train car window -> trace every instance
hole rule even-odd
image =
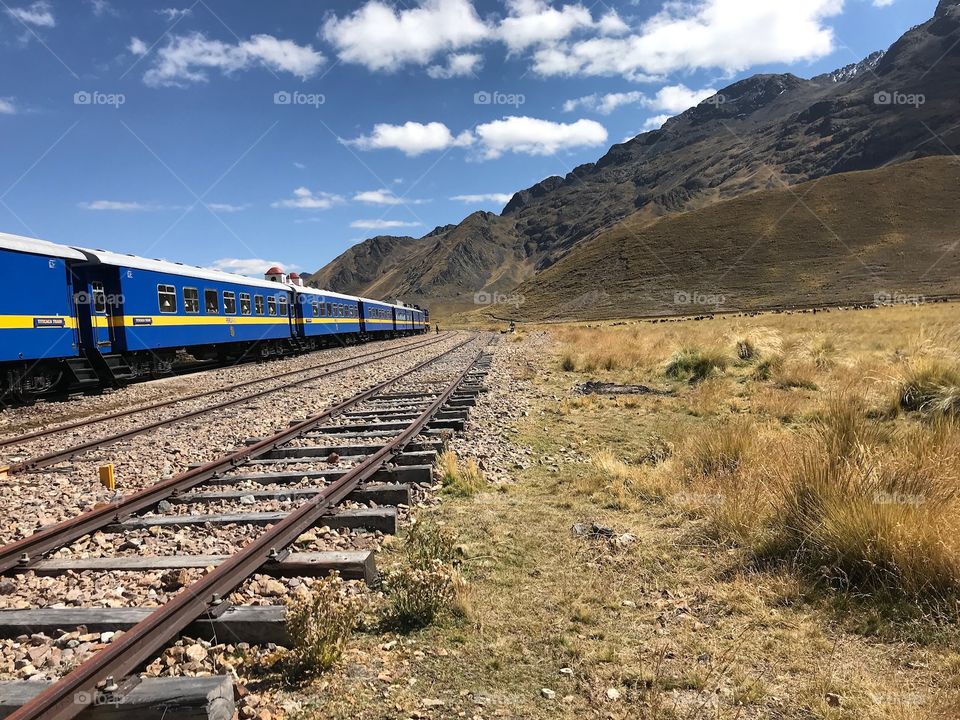
[[[103,282],[92,282],[91,285],[93,305],[95,313],[105,313],[107,308],[106,299]]]
[[[251,305],[251,297],[249,293],[240,293],[240,306],[241,314],[248,316],[252,314]]]
[[[217,290],[213,289],[204,289],[204,298],[205,312],[208,314],[219,314],[219,294]]]
[[[254,298],[254,302],[255,310],[256,314],[261,316],[264,315],[264,297],[260,295],[256,295]]]
[[[317,301],[313,301],[312,304],[312,311],[313,317],[319,317],[319,305]]]
[[[175,313],[177,310],[177,296],[175,287],[171,285],[164,285],[162,284],[157,286],[158,290],[158,299],[159,309],[161,313]]]
[[[281,297],[279,300],[279,312],[280,316],[285,317],[289,316],[288,306],[288,302],[286,297]]]
[[[326,315],[329,317],[333,317],[332,304],[330,303],[326,303]]]
[[[268,314],[271,316],[277,316],[277,301],[275,297],[269,297],[267,300]]]
[[[226,314],[235,315],[237,310],[236,295],[234,291],[224,291],[223,295],[224,307],[224,313]]]
[[[326,315],[326,303],[320,300],[319,305],[319,316],[321,317],[325,317]]]
[[[200,306],[198,289],[185,287],[182,291],[183,299],[184,313],[193,314],[199,313]]]

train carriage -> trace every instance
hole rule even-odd
[[[360,297],[360,306],[364,333],[372,337],[389,337],[393,335],[395,330],[393,306],[387,303]]]
[[[70,373],[70,362],[81,355],[69,262],[84,259],[82,254],[66,246],[0,232],[0,263],[5,275],[3,298],[0,304],[0,388],[23,401],[36,394],[48,391],[59,383],[64,373]]]
[[[311,342],[315,346],[353,341],[359,337],[361,332],[360,304],[358,298],[328,291],[302,286],[293,286],[295,301],[295,319],[296,331],[299,337]]]
[[[412,332],[414,328],[413,323],[413,309],[401,304],[393,305],[395,324],[395,328],[398,333],[404,334],[408,334]]]
[[[292,291],[287,287],[266,281],[158,260],[152,260],[100,250],[81,249],[88,261],[75,269],[77,277],[94,301],[81,310],[81,333],[86,345],[104,359],[121,357],[126,367],[111,364],[112,375],[137,377],[148,372],[161,373],[169,370],[177,350],[186,349],[197,359],[233,359],[252,351],[264,356],[279,353],[290,346]]]

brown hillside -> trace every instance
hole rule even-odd
[[[902,302],[909,295],[931,296],[960,293],[960,218],[955,210],[960,202],[960,161],[953,158],[929,158],[877,170],[836,175],[790,188],[763,191],[650,224],[641,212],[580,246],[551,267],[517,289],[526,302],[518,309],[497,306],[495,315],[526,320],[592,319],[664,314],[694,314],[787,305],[809,305],[891,299]]]

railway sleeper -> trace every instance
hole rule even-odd
[[[237,501],[246,497],[251,497],[255,500],[262,499],[296,499],[313,496],[322,491],[324,487],[313,487],[309,488],[295,488],[284,491],[271,490],[192,492],[171,498],[169,502],[184,504],[230,501]],[[363,486],[348,496],[348,500],[364,503],[372,502],[382,506],[389,505],[410,505],[411,489],[407,484],[380,483]]]
[[[376,445],[330,445],[290,448],[286,450],[309,456],[328,457],[334,453],[343,457],[358,455],[367,455],[380,450],[384,447],[381,443]],[[412,442],[405,447],[405,452],[441,451],[445,443],[440,439],[421,442]],[[249,438],[244,443],[249,446],[261,442],[264,438]]]
[[[256,466],[297,463],[304,464],[321,462],[326,464],[329,454],[321,456],[317,453],[301,453],[300,450],[311,451],[315,448],[290,448],[285,451],[272,451],[267,458],[250,461],[245,465]],[[391,458],[391,462],[396,465],[421,465],[433,462],[437,454],[437,450],[425,450],[417,452],[404,452]],[[351,456],[340,456],[338,461],[350,464],[358,463],[366,459],[373,451]]]
[[[282,512],[250,512],[213,514],[136,516],[108,526],[104,531],[108,533],[121,533],[131,530],[144,530],[152,527],[179,526],[227,525],[231,524],[246,525],[271,525],[281,521],[290,513]],[[335,511],[321,517],[316,524],[328,526],[333,529],[364,529],[370,531],[378,531],[388,534],[395,534],[397,526],[397,513],[395,508],[361,508],[361,509]]]
[[[130,684],[128,691],[110,695],[98,695],[91,705],[80,717],[84,720],[120,720],[135,717],[140,720],[231,720],[236,713],[233,680],[228,676],[145,678]],[[52,683],[29,681],[0,681],[0,718],[5,718],[38,695]]]
[[[321,479],[333,483],[349,471],[345,469],[335,469],[337,470],[297,472],[290,471],[271,473],[248,473],[215,477],[207,481],[205,485],[231,485],[249,481],[264,485],[297,483],[306,480]],[[391,483],[432,484],[433,468],[429,464],[419,466],[402,466],[382,468],[372,476],[370,482],[377,483]]]
[[[73,558],[41,560],[28,569],[39,576],[58,576],[65,572],[95,571],[100,572],[120,571],[141,572],[176,569],[204,569],[217,566],[226,560],[229,556],[213,555],[185,555],[181,556],[145,556],[94,558]],[[279,561],[266,563],[259,572],[274,577],[322,577],[336,570],[342,578],[362,580],[371,585],[378,577],[374,553],[368,550],[353,551],[307,552],[292,552]],[[45,612],[41,610],[0,610],[0,638],[14,638],[24,633],[7,634],[16,630],[15,620],[31,612]]]

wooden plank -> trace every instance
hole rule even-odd
[[[343,476],[348,470],[331,470],[327,471],[312,471],[298,472],[290,471],[274,473],[261,473],[226,475],[206,481],[205,485],[229,485],[250,481],[263,485],[298,483],[304,480],[323,479],[332,482]],[[370,481],[380,483],[432,483],[432,466],[428,465],[414,466],[389,467],[379,470]]]
[[[330,454],[335,453],[343,457],[350,456],[366,456],[383,449],[383,443],[374,444],[351,444],[330,445],[332,444],[308,446],[295,448],[299,452],[309,455],[327,458]],[[411,442],[406,446],[405,452],[441,451],[444,445],[441,440],[430,439],[425,441]],[[261,442],[264,438],[248,438],[244,443],[250,445]],[[290,451],[294,448],[285,448]]]
[[[42,560],[26,569],[42,576],[58,576],[67,571],[77,572],[86,571],[122,571],[145,572],[187,568],[203,569],[217,566],[226,560],[228,556],[218,555],[189,555],[185,556],[148,556],[56,559]],[[292,553],[279,562],[264,564],[261,573],[277,577],[324,576],[336,571],[346,579],[361,579],[371,584],[377,577],[373,551],[313,552]]]
[[[144,678],[120,699],[99,696],[93,705],[78,717],[82,720],[117,720],[134,718],[141,720],[231,720],[236,711],[232,678],[228,676],[200,677]],[[2,681],[0,685],[0,718],[5,718],[49,686],[50,682],[26,681]]]
[[[172,503],[197,503],[227,501],[238,501],[246,496],[256,499],[293,499],[312,496],[322,491],[325,487],[312,487],[310,488],[296,488],[284,490],[232,491],[198,492],[184,493],[168,500]],[[410,486],[406,484],[384,483],[363,485],[348,496],[349,500],[366,503],[371,502],[381,505],[410,505]]]
[[[108,533],[121,533],[126,531],[147,529],[152,527],[175,526],[219,525],[236,524],[267,525],[279,522],[289,514],[285,512],[253,512],[245,513],[137,516],[109,526],[104,530]],[[338,511],[322,517],[321,523],[332,528],[365,528],[369,530],[378,530],[385,533],[394,533],[396,529],[396,508],[362,509]]]
[[[323,463],[327,462],[327,456],[320,456],[300,453],[301,448],[289,448],[282,450],[277,450],[267,453],[267,458],[250,461],[245,465],[264,466],[288,463],[308,464]],[[437,455],[436,449],[418,452],[406,452],[395,456],[390,460],[396,465],[420,465],[432,463]],[[341,456],[338,461],[352,464],[361,462],[369,456]],[[303,448],[304,451],[310,448]]]

